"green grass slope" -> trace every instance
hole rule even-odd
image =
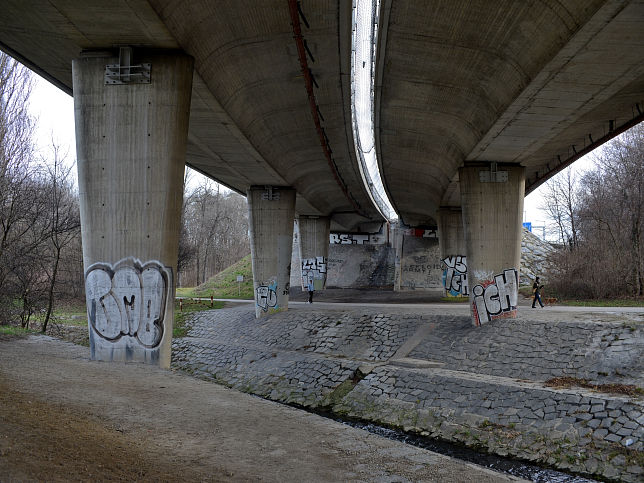
[[[236,263],[210,278],[200,286],[193,288],[177,288],[177,297],[208,297],[212,296],[218,298],[253,299],[253,284],[251,259],[249,254]],[[237,281],[237,275],[243,275],[244,280],[240,285]]]

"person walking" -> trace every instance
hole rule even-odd
[[[538,301],[541,307],[544,308],[544,304],[542,302],[540,294],[541,290],[544,286],[539,284],[540,279],[537,276],[533,284],[533,297],[532,308],[535,308],[535,305],[537,301]]]
[[[314,287],[314,283],[313,278],[309,273],[307,287],[309,298],[308,302],[312,304],[313,299]]]

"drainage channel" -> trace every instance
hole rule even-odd
[[[377,435],[425,449],[444,455],[486,467],[496,471],[539,483],[597,483],[597,480],[590,479],[565,473],[555,470],[544,468],[517,460],[478,452],[472,449],[462,446],[421,436],[414,435],[370,423],[349,421],[327,414],[326,416],[349,426],[365,430]]]
[[[539,466],[514,459],[479,452],[461,445],[417,435],[367,422],[343,418],[331,412],[316,410],[295,404],[285,404],[292,407],[330,419],[355,428],[361,429],[380,436],[432,451],[433,452],[454,458],[488,468],[498,472],[507,474],[537,483],[599,483],[599,481]]]

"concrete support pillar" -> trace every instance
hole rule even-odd
[[[516,317],[521,248],[522,217],[525,182],[524,168],[516,165],[498,165],[494,163],[472,163],[459,170],[463,220],[467,259],[469,294],[474,325],[480,325],[496,318],[507,317]]]
[[[321,290],[325,288],[327,275],[327,264],[330,240],[330,219],[327,217],[313,217],[301,216],[298,218],[299,234],[299,246],[300,250],[302,290],[306,290],[309,280],[313,280],[315,290]]]
[[[397,222],[392,228],[392,242],[394,250],[394,282],[393,291],[401,291],[402,283],[402,262],[403,252],[404,230],[400,222]]]
[[[463,230],[463,222],[461,208],[454,208],[446,207],[438,210],[437,215],[441,264],[443,271],[443,284],[446,296],[468,296],[467,271],[467,264],[465,242]]]
[[[132,63],[131,50],[128,55],[112,57],[110,53],[88,54],[73,62],[73,83],[81,221],[86,297],[89,319],[90,351],[92,359],[107,361],[138,361],[169,367],[173,319],[174,295],[183,183],[193,67],[193,58],[180,54],[145,54],[136,58],[136,64],[150,63],[150,83],[134,82],[135,77],[107,82],[106,65],[123,65],[122,73]]]
[[[294,189],[278,187],[251,187],[248,192],[248,203],[249,209],[251,253],[257,318],[280,311],[288,309],[293,232],[296,193]]]

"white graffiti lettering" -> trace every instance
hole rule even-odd
[[[447,296],[468,296],[469,292],[467,280],[467,267],[466,256],[450,256],[441,260],[444,265],[443,276],[443,284],[447,292]]]
[[[269,285],[262,285],[256,288],[256,305],[260,307],[265,313],[270,308],[277,308],[277,284],[278,283],[274,282]]]
[[[496,275],[493,280],[488,280],[481,282],[473,288],[474,299],[472,309],[476,325],[480,325],[494,319],[506,317],[512,317],[516,316],[518,293],[518,271],[513,268],[504,270],[502,274]]]
[[[320,274],[325,274],[327,271],[327,261],[326,257],[318,256],[319,257],[306,258],[301,261],[302,268],[302,272],[307,271],[312,271],[316,272]]]
[[[86,273],[86,298],[91,328],[102,338],[113,343],[125,336],[135,338],[144,347],[153,348],[159,345],[164,333],[164,319],[169,287],[171,287],[171,271],[158,262],[150,261],[144,264],[132,258],[127,258],[113,265],[101,263],[92,265]]]
[[[330,244],[355,244],[360,245],[369,243],[370,237],[368,234],[345,234],[332,233],[330,236]]]

